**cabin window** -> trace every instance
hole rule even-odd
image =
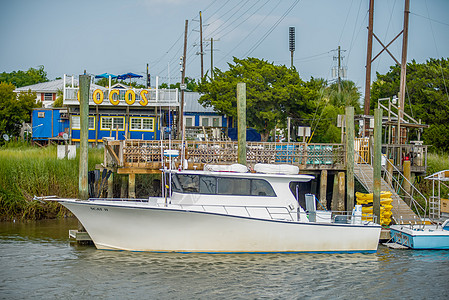
[[[142,117],[131,117],[130,120],[130,130],[133,131],[154,131],[154,118]]]
[[[219,178],[218,181],[218,193],[224,195],[250,195],[250,180],[248,179],[225,178]]]
[[[198,193],[199,191],[199,176],[197,175],[181,175],[177,174],[179,175],[173,176],[176,177],[175,181],[179,182],[179,186],[178,188],[176,183],[173,186],[175,192],[194,193]]]
[[[100,124],[101,122],[101,130],[110,130],[111,128],[114,130],[118,128],[119,130],[123,130],[124,128],[124,117],[114,117],[102,116],[101,119]]]
[[[80,129],[80,116],[72,116],[72,129]],[[89,116],[89,122],[88,126],[89,130],[95,130],[95,117],[93,116]]]
[[[275,197],[276,195],[273,189],[269,183],[262,179],[223,178],[223,177],[218,178],[214,176],[193,175],[187,174],[178,174],[173,177],[173,182],[172,187],[174,192],[207,194],[234,195],[243,195],[260,196]]]
[[[251,185],[251,195],[258,196],[268,196],[272,197],[276,196],[276,195],[270,184],[266,181],[261,179],[253,179]]]

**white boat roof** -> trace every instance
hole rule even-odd
[[[248,172],[244,173],[238,172],[228,172],[218,171],[218,172],[195,170],[172,170],[172,173],[181,174],[204,175],[214,176],[219,177],[231,177],[254,178],[281,178],[285,179],[298,181],[307,182],[315,178],[313,175],[299,174],[276,174],[254,173]],[[166,171],[169,172],[169,170]]]

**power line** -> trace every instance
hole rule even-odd
[[[279,24],[290,12],[299,2],[301,0],[295,0],[293,3],[287,10],[272,26],[259,40],[254,46],[250,48],[246,54],[243,56],[245,57],[249,56],[254,50],[258,48],[263,41],[270,35]]]
[[[243,43],[255,30],[259,28],[259,27],[274,10],[278,7],[281,2],[280,0],[271,10],[268,14],[266,14],[264,18],[249,32],[245,38],[241,39],[241,41],[221,59],[218,63],[219,63],[223,60],[231,53]],[[263,6],[270,1],[268,0]],[[229,34],[230,32],[226,33]]]

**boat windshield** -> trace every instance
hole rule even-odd
[[[192,174],[173,174],[173,183],[172,188],[174,192],[183,193],[208,194],[225,195],[238,195],[253,196],[276,197],[276,195],[271,185],[266,180],[262,179],[231,178],[227,177],[220,177]]]

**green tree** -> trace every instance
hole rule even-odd
[[[247,124],[260,132],[263,142],[267,140],[271,130],[280,123],[285,124],[287,117],[300,118],[306,117],[314,111],[314,100],[318,95],[317,91],[301,80],[296,70],[281,66],[277,66],[266,61],[255,58],[238,59],[234,57],[233,64],[229,63],[229,70],[225,72],[218,69],[214,69],[214,79],[208,78],[202,80],[199,85],[199,92],[203,93],[199,101],[204,107],[211,106],[217,112],[233,117],[237,117],[236,100],[236,87],[238,82],[246,82]]]
[[[185,84],[187,85],[186,89],[188,90],[186,91],[197,92],[198,90],[198,84],[195,80],[195,79],[189,77],[185,77]],[[180,82],[177,83],[168,85],[167,83],[163,83],[159,85],[159,89],[160,88],[180,89]]]
[[[338,84],[334,83],[330,85],[323,79],[316,79],[312,78],[308,84],[318,90],[320,95],[316,100],[316,111],[309,124],[312,128],[313,135],[311,141],[317,143],[341,143],[341,129],[337,127],[337,123],[338,115],[345,114],[345,106],[353,106],[356,114],[361,113],[360,102],[359,102],[361,95],[358,88],[354,82],[345,80],[341,82],[341,87],[339,92]]]
[[[54,101],[52,106],[56,108],[57,107],[63,107],[63,93],[62,89],[58,89],[56,95],[56,100]]]
[[[404,111],[415,119],[421,119],[424,124],[430,125],[429,129],[424,129],[423,138],[425,144],[434,146],[436,150],[449,151],[449,87],[447,87],[449,75],[449,58],[435,59],[432,58],[421,64],[417,63],[413,60],[407,64],[407,75]],[[389,72],[383,75],[377,73],[377,80],[373,82],[371,90],[372,100],[370,104],[371,109],[375,108],[378,99],[398,95],[400,82],[400,65],[391,66]]]
[[[30,113],[32,108],[40,106],[36,102],[36,93],[30,91],[21,93],[17,96],[14,92],[15,88],[14,84],[1,82],[0,85],[0,134],[6,133],[12,136],[17,136],[19,135],[22,122],[30,122]]]
[[[17,88],[25,86],[48,81],[47,74],[44,70],[44,66],[40,66],[36,69],[34,68],[30,68],[26,71],[14,71],[10,73],[5,73],[7,72],[0,73],[0,82],[4,82],[11,83]]]

